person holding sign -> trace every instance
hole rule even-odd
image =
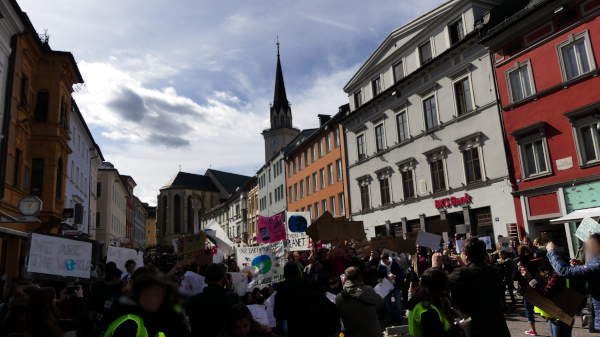
[[[561,259],[555,250],[556,246],[552,241],[546,245],[547,255],[554,270],[561,276],[587,280],[593,303],[595,317],[594,326],[596,330],[600,330],[600,233],[590,234],[590,236],[585,242],[585,249],[587,258],[586,265],[578,265],[570,266],[567,261]]]

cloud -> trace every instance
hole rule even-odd
[[[358,28],[354,27],[354,26],[330,19],[325,18],[313,15],[306,15],[305,17],[310,20],[315,22],[320,23],[327,25],[344,30],[356,32],[358,31]]]
[[[189,146],[191,142],[179,136],[167,135],[155,134],[151,134],[148,138],[149,142],[153,144],[158,144],[167,147],[175,148]]]

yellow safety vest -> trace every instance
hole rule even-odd
[[[443,329],[445,332],[450,330],[452,326],[446,315],[439,310],[435,305],[431,304],[427,301],[420,301],[409,313],[408,321],[409,325],[409,332],[410,336],[415,337],[423,337],[423,328],[421,324],[421,318],[422,314],[432,309],[436,311],[442,324]]]
[[[543,317],[547,319],[556,319],[546,312],[544,311],[540,308],[536,306],[534,306],[534,313],[538,314]],[[566,284],[566,288],[570,288],[570,283],[569,279],[565,279]]]
[[[122,324],[127,321],[132,321],[136,323],[137,327],[136,337],[149,337],[148,332],[144,325],[142,318],[136,315],[128,314],[120,317],[111,323],[105,332],[103,337],[112,337],[116,329]],[[156,337],[166,337],[163,332],[158,332]]]

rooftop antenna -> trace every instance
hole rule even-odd
[[[179,172],[183,171],[182,170],[182,166],[180,163],[178,166]]]

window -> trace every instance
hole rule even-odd
[[[21,78],[20,97],[20,105],[23,106],[27,106],[28,100],[29,81],[28,77],[24,74],[23,73]]]
[[[290,200],[290,201],[294,201],[292,200],[291,199],[293,198],[291,198],[293,194],[292,193],[292,188],[294,187],[290,186],[289,186],[288,190],[289,189],[288,195],[290,196]],[[276,193],[276,197],[277,199],[277,195]]]
[[[323,155],[322,142],[322,140],[319,140],[318,143],[318,153],[320,159]]]
[[[336,216],[335,210],[336,206],[335,201],[335,197],[333,196],[329,198],[329,209],[330,213],[334,216]]]
[[[336,160],[336,167],[337,173],[336,171],[337,177],[337,181],[342,181],[343,177],[343,174],[342,161],[343,160],[340,159]]]
[[[44,159],[40,158],[32,158],[31,181],[31,193],[40,197],[42,196],[43,186],[44,164]]]
[[[317,185],[318,183],[317,178],[317,174],[316,172],[312,174],[312,181],[313,189],[313,193],[317,192],[318,188]]]
[[[310,217],[314,217],[313,213],[312,212],[312,205],[308,205],[307,209],[308,213],[312,216]]]
[[[428,41],[427,42],[419,46],[419,54],[420,64],[422,65],[431,60],[433,55],[432,52],[432,48],[431,43],[432,42]]]
[[[325,141],[326,143],[326,153],[329,153],[331,149],[330,138],[330,134],[327,134],[326,137]]]
[[[381,151],[385,150],[385,141],[384,124],[382,123],[375,127],[375,132],[376,148],[377,152],[381,152]]]
[[[314,204],[315,217],[319,217],[319,203],[317,202],[315,203]]]
[[[20,182],[20,177],[22,161],[22,152],[20,149],[16,149],[14,163],[13,184],[13,186],[18,187]]]
[[[473,103],[471,90],[470,86],[469,77],[464,78],[459,80],[454,83],[454,91],[457,111],[458,115],[461,115],[473,111]]]
[[[549,163],[545,142],[545,138],[537,138],[537,139],[524,142],[520,144],[523,172],[526,178],[533,177],[550,172]]]
[[[325,188],[325,178],[324,173],[325,175],[324,168],[322,168],[319,170],[320,188],[323,189]]]
[[[423,107],[425,122],[426,130],[429,130],[438,126],[438,122],[437,109],[435,99],[435,95],[431,95],[423,100]]]
[[[333,165],[331,164],[330,163],[327,167],[328,180],[328,184],[331,185],[333,185],[334,181],[333,172]]]
[[[398,136],[398,142],[400,143],[407,140],[409,138],[408,127],[407,117],[407,113],[406,111],[402,111],[396,115],[396,120]]]
[[[383,177],[380,177],[379,181],[380,185],[381,205],[387,205],[391,203],[389,177],[387,176]]]
[[[293,160],[292,163],[292,174],[295,174],[296,172],[296,160]]]
[[[360,90],[356,92],[355,92],[353,96],[355,109],[361,106],[362,104],[362,94]]]
[[[597,120],[594,120],[590,123],[589,121],[584,125],[577,127],[577,134],[579,146],[583,164],[587,164],[598,161],[600,160],[600,125]]]
[[[334,147],[336,148],[340,146],[340,132],[339,128],[336,128],[334,136]]]
[[[299,172],[302,168],[303,163],[302,160],[302,155],[300,155],[297,157],[298,163],[298,170]]]
[[[369,189],[369,188],[368,184],[361,184],[360,189],[361,202],[362,210],[366,210],[370,209]]]
[[[450,44],[453,45],[455,44],[464,38],[464,31],[462,19],[459,19],[453,23],[448,26],[450,40]]]
[[[573,37],[568,41],[560,45],[559,48],[562,70],[566,81],[586,74],[595,68],[592,52],[590,46],[590,41],[587,32],[583,33],[573,39]]]
[[[302,198],[304,197],[304,180],[300,180],[299,185],[299,197]]]
[[[306,180],[306,194],[307,196],[310,195],[310,176],[307,176],[305,180]]]
[[[42,90],[37,93],[36,107],[34,113],[34,120],[40,122],[47,122],[48,116],[49,94],[47,90]]]
[[[311,162],[314,162],[315,160],[315,146],[317,145],[315,145],[311,147]]]
[[[394,82],[397,82],[401,80],[404,76],[403,62],[401,59],[399,62],[393,65],[393,70]]]
[[[518,102],[524,99],[533,95],[534,91],[532,84],[529,63],[519,64],[516,68],[511,69],[508,73],[510,93],[512,102]]]
[[[465,168],[466,181],[468,185],[469,184],[475,182],[481,181],[482,179],[481,165],[479,155],[479,147],[473,147],[463,151],[463,157]]]
[[[405,200],[407,199],[414,198],[415,196],[414,183],[413,170],[411,169],[406,169],[401,172],[401,176],[403,189],[403,195]]]
[[[364,134],[357,136],[356,140],[357,142],[357,148],[358,156],[358,160],[362,160],[366,158],[365,147],[364,138]]]
[[[271,191],[269,194],[269,203],[271,206],[273,202],[272,193]]]
[[[381,82],[381,78],[379,75],[378,77],[373,80],[372,79],[371,86],[372,90],[373,98],[380,94],[382,90]]]
[[[101,216],[100,212],[96,212],[95,222],[96,228],[101,228]]]
[[[297,201],[298,199],[298,187],[297,182],[295,185],[294,183],[293,193],[294,191],[293,197],[294,201]],[[290,199],[292,199],[291,195],[290,194]]]
[[[338,206],[339,214],[342,215],[344,214],[345,204],[344,193],[342,192],[338,194]]]
[[[446,189],[445,175],[443,159],[439,158],[430,161],[430,166],[432,181],[432,187],[434,193],[442,191]]]

